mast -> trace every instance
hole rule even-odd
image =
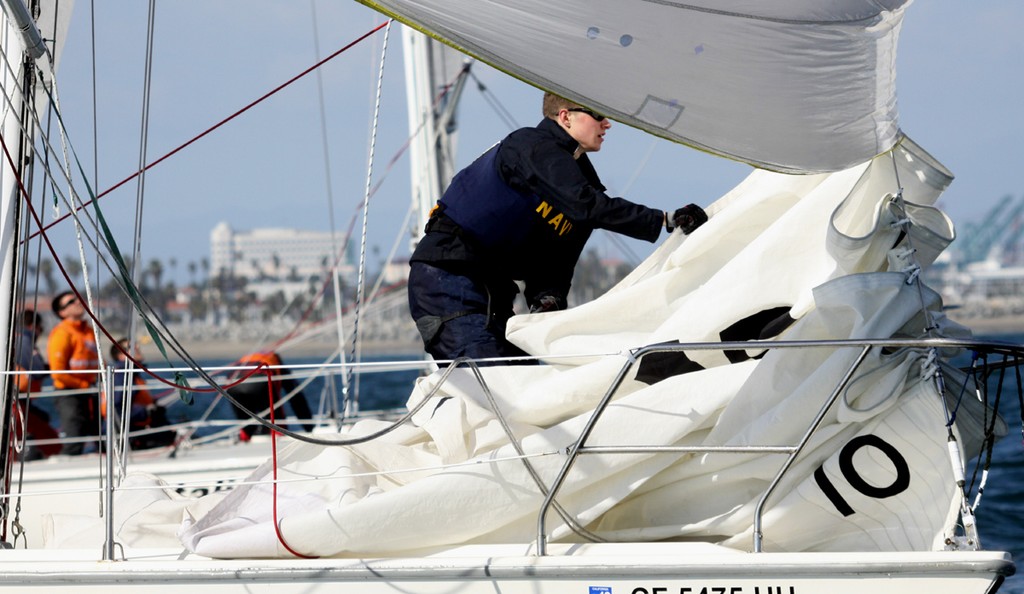
[[[411,140],[410,151],[411,182],[413,210],[412,247],[418,242],[431,209],[441,197],[455,173],[455,155],[457,140],[456,111],[472,62],[460,53],[408,27],[403,27],[402,32],[409,128]]]
[[[2,34],[3,54],[12,57],[22,56],[19,71],[12,74],[5,68],[0,78],[6,97],[2,106],[5,115],[1,124],[5,150],[10,153],[10,162],[7,154],[0,155],[0,317],[3,329],[0,333],[0,371],[9,371],[14,369],[13,337],[16,317],[15,276],[17,265],[20,208],[19,179],[24,180],[31,156],[31,140],[22,130],[33,130],[30,98],[34,96],[34,73],[36,59],[46,55],[46,48],[29,10],[21,0],[2,0],[5,16]],[[12,375],[4,375],[0,384],[0,478],[3,493],[8,493],[10,484],[11,452],[13,405],[17,397],[16,378]],[[0,515],[3,519],[1,546],[8,547],[7,534],[9,499],[3,499],[0,503]]]
[[[15,323],[24,289],[17,284],[20,261],[25,252],[21,245],[23,206],[19,179],[25,184],[27,192],[31,192],[31,171],[35,133],[39,126],[37,104],[46,101],[39,84],[51,87],[73,7],[74,0],[7,0],[0,0],[3,11],[0,23],[0,44],[4,57],[19,70],[13,73],[6,67],[0,73],[0,85],[5,97],[0,107],[3,111],[3,119],[0,125],[4,146],[11,156],[0,154],[0,325],[0,372],[8,372],[14,368],[13,338],[20,325]],[[18,396],[14,375],[1,375],[0,380],[0,492],[10,493],[13,404]],[[9,499],[0,500],[0,548],[7,547]]]

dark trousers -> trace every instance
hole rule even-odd
[[[513,302],[519,288],[510,280],[487,279],[480,276],[458,274],[421,262],[412,262],[408,285],[410,311],[423,339],[426,351],[443,367],[442,361],[463,357],[474,359],[523,356],[527,354],[505,338],[507,320],[513,315]],[[496,365],[502,362],[483,362],[479,365]]]
[[[56,397],[54,404],[59,417],[60,430],[64,437],[81,437],[98,435],[97,405],[97,394],[74,394]],[[97,451],[98,447],[96,443],[76,442],[78,443],[64,443],[60,454],[75,455]]]

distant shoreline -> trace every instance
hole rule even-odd
[[[981,318],[959,319],[954,315],[947,311],[947,315],[954,321],[971,329],[972,333],[976,336],[983,336],[996,338],[1005,336],[1018,335],[1024,334],[1024,315],[1003,316],[990,318]]]

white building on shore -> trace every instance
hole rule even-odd
[[[333,237],[330,232],[277,228],[265,228],[242,231],[235,230],[226,222],[221,222],[211,232],[211,275],[216,276],[222,273],[234,277],[241,277],[250,280],[249,289],[259,293],[259,285],[273,285],[273,292],[292,285],[291,290],[300,290],[313,277],[323,278],[333,262],[336,251],[341,250],[345,239],[343,235]],[[343,279],[351,279],[355,269],[347,252],[340,258],[339,269]]]

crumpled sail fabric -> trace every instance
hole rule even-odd
[[[358,0],[374,9],[392,16],[522,80],[571,99],[629,125],[662,137],[767,169],[794,173],[837,171],[865,161],[891,148],[899,137],[896,99],[895,58],[900,25],[909,0],[776,0],[760,2],[745,0],[521,0],[501,2],[474,0]]]
[[[323,556],[413,555],[465,543],[533,543],[542,494],[509,441],[493,406],[497,407],[542,483],[550,486],[586,419],[634,348],[654,343],[712,341],[772,335],[785,340],[921,336],[929,323],[947,336],[967,332],[942,316],[938,295],[909,281],[953,239],[951,222],[931,206],[952,176],[907,138],[891,154],[839,173],[799,177],[759,171],[711,207],[711,220],[689,237],[674,235],[620,285],[593,302],[571,310],[513,318],[508,336],[528,351],[549,358],[546,366],[481,368],[490,399],[469,370],[456,370],[410,426],[363,445],[326,448],[292,442],[279,453],[277,506],[280,537],[275,533],[271,485],[242,485],[220,499],[188,508],[179,535],[188,550],[214,557],[291,556],[280,541],[301,554]],[[765,551],[940,550],[956,521],[959,501],[947,454],[943,401],[930,378],[936,366],[925,351],[872,351],[769,502],[763,524]],[[789,445],[798,441],[859,350],[815,348],[726,353],[688,349],[633,368],[592,435],[587,445]],[[643,454],[589,454],[579,458],[556,499],[585,528],[613,540],[702,539],[743,550],[752,549],[753,508],[784,459],[776,454]],[[580,540],[553,511],[546,520],[551,541]],[[409,406],[429,395],[439,373],[417,381]],[[357,423],[351,434],[365,434],[380,427],[379,420]],[[272,468],[268,461],[249,480],[270,480]],[[902,210],[892,198],[899,186],[908,205]]]

